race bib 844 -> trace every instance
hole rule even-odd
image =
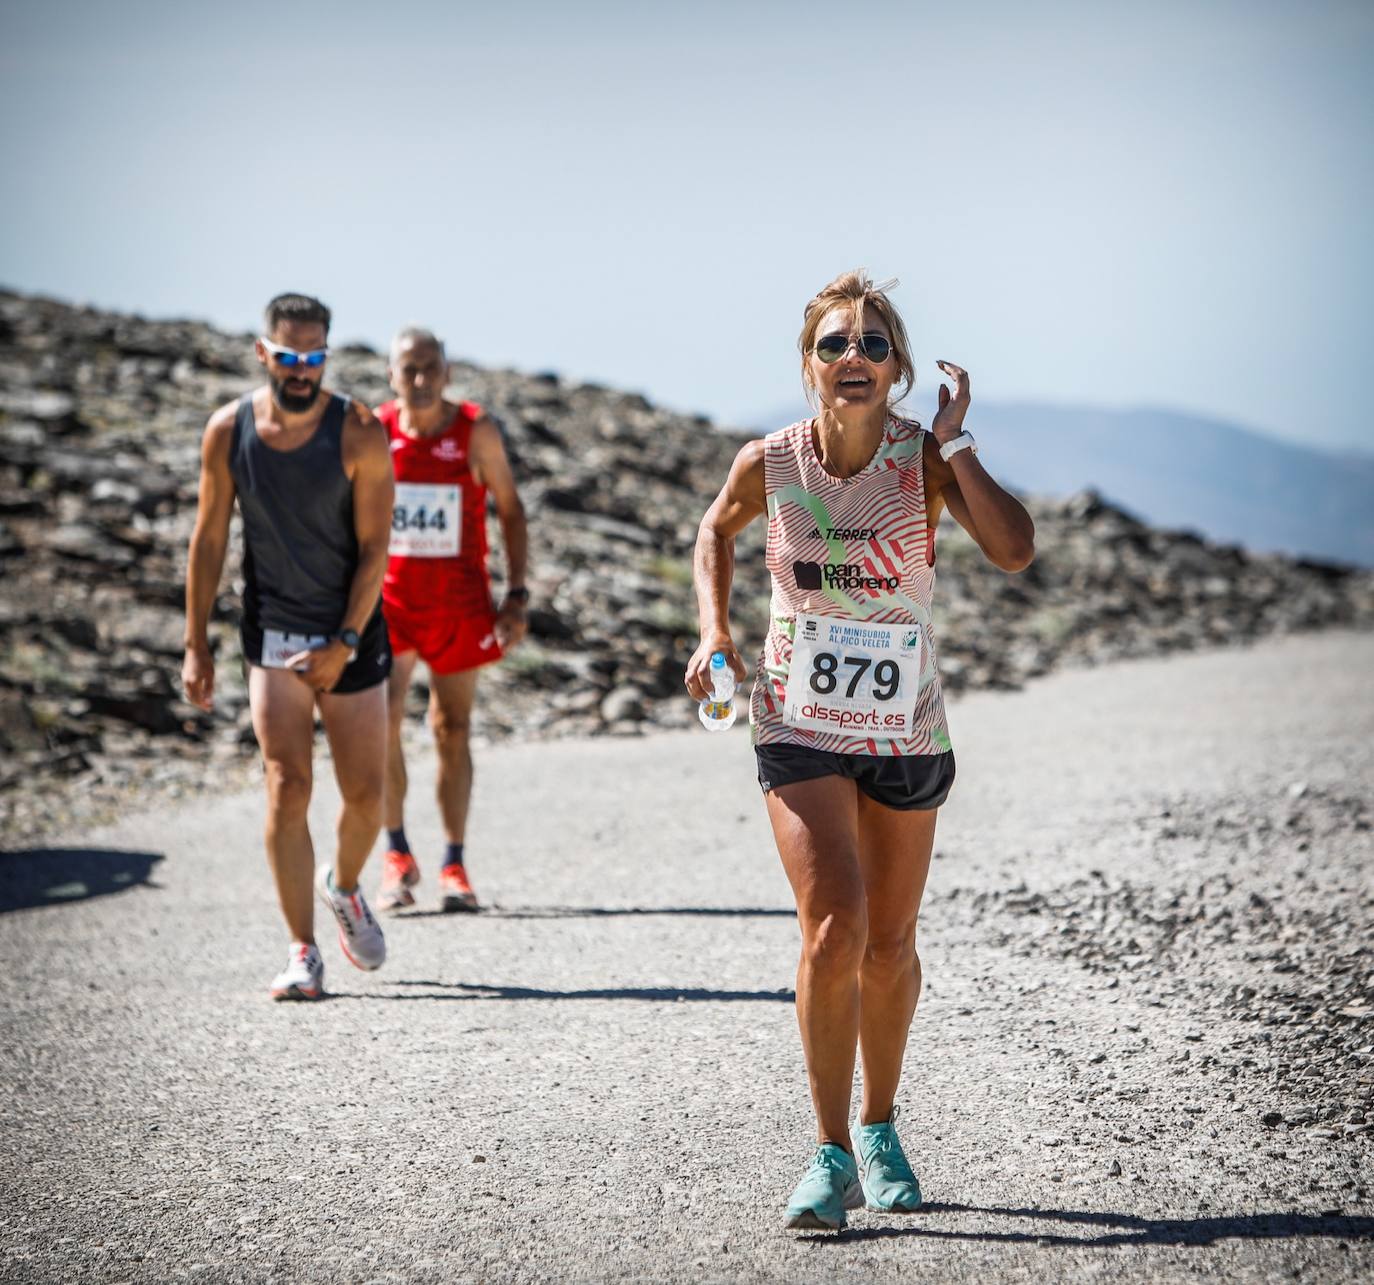
[[[459,486],[449,484],[398,483],[396,487],[389,550],[390,554],[411,557],[453,557],[459,553],[461,532]]]

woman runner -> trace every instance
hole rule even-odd
[[[728,611],[736,536],[759,515],[768,514],[766,562],[772,577],[771,621],[756,669],[750,712],[759,777],[780,857],[796,898],[802,944],[797,980],[797,1013],[818,1129],[818,1148],[786,1207],[787,1228],[840,1229],[852,1208],[907,1212],[920,1206],[921,1192],[893,1127],[903,1055],[921,984],[915,929],[931,856],[937,812],[952,786],[955,769],[939,682],[930,612],[938,518],[946,508],[995,566],[1014,573],[1033,559],[1034,526],[1025,508],[987,474],[963,425],[970,401],[968,374],[948,362],[937,363],[955,388],[940,384],[938,412],[929,431],[892,410],[914,385],[915,373],[905,327],[885,291],[859,271],[830,282],[806,307],[799,343],[804,384],[817,415],[743,446],[700,527],[694,559],[702,641],[687,666],[686,686],[697,701],[710,693],[709,657],[722,651],[740,681],[748,672],[732,640]],[[856,1131],[849,1120],[856,1050],[863,1060],[863,1091]]]

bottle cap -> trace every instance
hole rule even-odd
[[[711,669],[723,669],[726,665],[725,653],[718,651],[712,654],[710,662]]]

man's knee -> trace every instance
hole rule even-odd
[[[279,818],[296,818],[307,813],[312,791],[312,774],[309,767],[270,759],[265,762],[265,773],[269,806],[273,814]]]
[[[385,780],[383,773],[377,772],[338,783],[341,799],[345,808],[363,818],[370,818],[374,812],[380,819],[384,800]]]
[[[468,741],[470,726],[470,711],[447,708],[440,704],[436,704],[431,707],[429,715],[430,723],[437,745],[441,748],[458,748],[465,747]]]

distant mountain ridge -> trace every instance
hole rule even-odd
[[[1068,496],[1090,487],[1155,526],[1194,530],[1214,540],[1237,543],[1255,552],[1282,552],[1367,567],[1374,566],[1374,456],[1338,454],[1287,442],[1219,420],[1160,409],[1118,410],[1025,403],[977,403],[967,423],[985,453],[985,463],[999,480],[1020,491],[1047,496]],[[784,411],[768,428],[778,427],[808,413],[803,408]]]

